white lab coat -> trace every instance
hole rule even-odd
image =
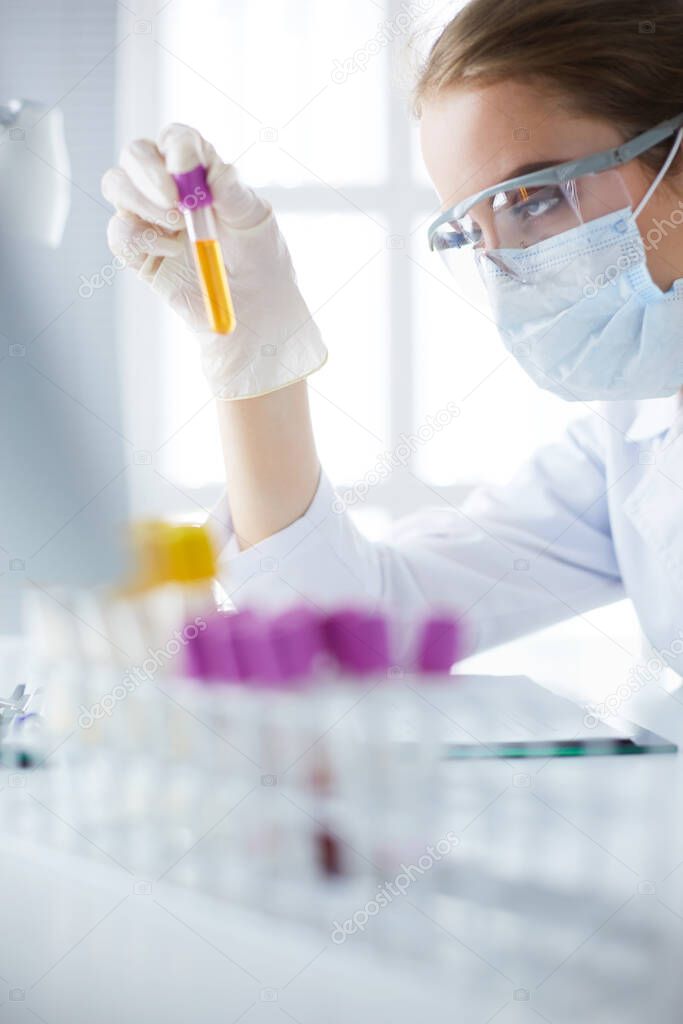
[[[506,487],[477,489],[459,509],[446,505],[399,520],[389,540],[375,543],[362,536],[346,512],[338,513],[335,493],[324,473],[314,499],[305,516],[256,547],[239,553],[234,537],[225,550],[221,582],[237,607],[260,601],[288,603],[306,600],[321,606],[350,601],[385,605],[406,619],[422,616],[429,605],[455,609],[467,622],[472,650],[480,651],[628,595],[633,601],[646,637],[656,649],[667,652],[666,663],[683,675],[683,418],[677,396],[671,399],[602,405],[571,426],[561,442],[542,447]]]

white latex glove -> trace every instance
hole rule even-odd
[[[319,331],[299,291],[289,252],[269,204],[240,182],[234,167],[221,161],[214,149],[195,129],[174,123],[163,130],[156,144],[147,139],[133,141],[121,152],[120,166],[106,171],[102,181],[102,193],[117,211],[108,226],[108,242],[113,253],[129,265],[199,334],[203,366],[214,395],[223,399],[239,399],[268,393],[305,377],[322,366],[328,355]],[[182,173],[202,163],[205,167],[238,325],[230,336],[211,333],[182,215],[177,207],[177,190],[171,174]]]

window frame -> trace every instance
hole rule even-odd
[[[420,218],[425,232],[439,205],[433,188],[417,178],[414,156],[414,135],[404,93],[394,85],[392,52],[385,64],[383,87],[386,91],[387,129],[386,177],[381,182],[334,187],[322,181],[305,183],[295,188],[272,186],[258,189],[278,214],[320,214],[371,211],[386,225],[386,246],[394,251],[387,286],[388,332],[387,449],[394,450],[403,434],[410,434],[417,428],[414,320],[418,270],[406,252],[416,218]],[[117,304],[117,322],[122,354],[122,400],[126,427],[138,450],[151,456],[144,471],[132,474],[131,507],[136,516],[160,511],[159,479],[176,491],[178,505],[170,511],[187,515],[199,509],[207,512],[220,499],[222,484],[213,480],[202,487],[189,487],[163,476],[153,461],[168,439],[161,434],[158,405],[148,383],[159,380],[159,367],[165,355],[159,299],[143,290],[132,275],[122,275]],[[119,149],[131,138],[149,135],[149,125],[159,124],[163,100],[160,67],[163,52],[150,36],[139,36],[134,47],[121,47],[117,56],[117,132]],[[460,502],[470,488],[464,484],[437,488],[420,482],[415,472],[415,453],[411,453],[404,471],[374,486],[363,506],[383,509],[390,516],[412,511],[432,493],[449,503]],[[403,10],[402,0],[385,0],[384,16],[389,21]],[[138,14],[141,20],[156,13],[152,0],[140,0]],[[353,481],[333,480],[339,490],[353,486]],[[315,389],[315,376],[309,380],[310,389]]]

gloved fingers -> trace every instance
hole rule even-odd
[[[165,165],[169,174],[174,175],[188,172],[201,164],[207,168],[220,161],[213,146],[205,140],[197,130],[187,125],[179,123],[171,123],[162,130],[157,141],[158,148],[165,161]]]
[[[166,301],[177,314],[195,331],[210,331],[205,309],[204,301],[194,269],[185,258],[164,259],[160,262],[149,259],[140,272],[140,276],[150,284],[153,291]]]
[[[157,206],[164,209],[173,209],[177,207],[178,197],[176,185],[168,171],[163,156],[153,141],[146,139],[137,139],[125,146],[121,153],[119,163],[121,167],[128,175],[134,186]]]
[[[119,212],[127,212],[135,215],[144,221],[150,222],[162,227],[167,231],[178,231],[182,226],[182,217],[177,209],[165,209],[155,203],[137,188],[123,169],[119,167],[109,169],[104,175],[101,184],[102,194],[115,208]]]
[[[257,225],[267,218],[271,208],[249,188],[242,185],[234,166],[221,161],[212,145],[206,141],[196,129],[186,125],[175,123],[167,126],[161,133],[158,140],[158,149],[165,159],[168,170],[171,174],[185,173],[200,164],[207,168],[207,180],[212,192],[214,209],[221,222],[227,226],[237,229],[247,229]]]
[[[139,270],[149,255],[159,258],[169,256],[173,257],[182,254],[184,248],[182,238],[166,234],[159,227],[141,219],[133,214],[119,213],[110,219],[107,229],[107,242],[112,253],[125,261],[127,265]]]
[[[242,183],[234,166],[229,163],[210,168],[207,177],[214,199],[214,209],[218,218],[226,227],[238,230],[247,230],[257,226],[267,220],[272,211],[270,205],[259,197],[253,190]]]

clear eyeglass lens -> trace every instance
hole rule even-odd
[[[493,227],[497,248],[514,249],[524,249],[575,227],[583,221],[575,200],[576,182],[568,182],[561,185],[545,186],[528,189],[522,188],[510,193],[499,193],[493,200],[502,200],[493,210]]]
[[[452,259],[453,250],[476,252],[480,255],[492,250],[523,250],[568,231],[578,226],[633,205],[620,171],[611,170],[558,184],[525,188],[521,186],[511,191],[502,190],[471,209],[463,218],[442,225],[434,239],[434,248],[441,253],[447,264],[454,269],[457,264]]]

